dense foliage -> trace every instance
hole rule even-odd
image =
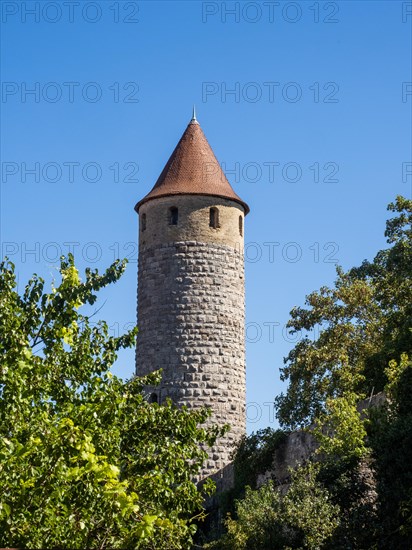
[[[220,431],[201,427],[207,416],[207,411],[178,410],[169,403],[163,406],[145,401],[142,390],[144,382],[159,382],[159,373],[145,380],[135,379],[124,382],[109,372],[119,349],[135,345],[136,329],[120,337],[110,337],[106,322],[93,323],[78,311],[81,306],[95,303],[97,291],[118,280],[125,268],[125,263],[117,261],[101,276],[97,271],[86,270],[85,281],[81,281],[72,256],[62,259],[60,268],[61,282],[47,294],[44,290],[44,281],[36,275],[29,281],[22,296],[18,295],[14,266],[5,260],[0,266],[0,546],[40,548],[116,548],[173,549],[190,548],[196,520],[202,517],[203,496],[192,481],[206,457],[203,447],[213,443]],[[211,491],[211,485],[205,484],[204,491]]]
[[[285,360],[286,365],[282,370],[282,379],[289,382],[287,394],[281,394],[276,401],[279,419],[282,425],[290,427],[309,425],[325,408],[326,399],[338,397],[353,392],[362,398],[383,390],[386,383],[385,370],[392,359],[399,360],[402,353],[407,353],[410,357],[412,350],[412,338],[410,330],[412,325],[412,201],[398,197],[387,209],[398,214],[395,218],[388,220],[385,234],[392,247],[378,252],[373,262],[366,261],[359,267],[345,272],[339,267],[334,288],[322,287],[319,291],[311,293],[306,300],[307,308],[297,307],[292,310],[289,325],[292,331],[320,329],[320,336],[315,342],[306,337],[298,343]]]
[[[306,548],[312,550],[318,549],[322,543],[329,539],[339,523],[338,514],[339,508],[331,502],[328,493],[319,483],[316,479],[317,467],[313,464],[307,464],[291,472],[291,482],[287,494],[281,494],[271,480],[255,491],[247,486],[245,498],[236,502],[236,519],[232,519],[229,515],[225,522],[227,532],[217,544],[210,547],[222,550],[246,550],[269,549],[274,550]]]

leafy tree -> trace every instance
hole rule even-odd
[[[360,413],[358,409],[359,397],[356,393],[349,393],[337,398],[326,398],[325,412],[320,414],[315,421],[315,426],[311,431],[320,443],[316,453],[325,455],[332,460],[343,460],[360,459],[368,454],[368,448],[366,442],[367,433],[366,429],[367,417],[362,418],[366,413]]]
[[[320,548],[331,536],[338,525],[338,507],[331,503],[328,493],[316,480],[318,465],[309,463],[295,470],[291,470],[291,484],[286,494],[281,494],[271,480],[256,491],[247,486],[245,498],[236,502],[237,519],[233,519],[229,516],[226,521],[227,534],[211,548],[218,548],[224,550],[250,550],[303,549],[314,550]]]
[[[309,294],[306,300],[307,308],[297,307],[291,311],[291,319],[288,324],[292,331],[311,330],[318,326],[321,330],[318,339],[314,342],[307,338],[302,339],[287,356],[281,377],[289,382],[287,392],[276,397],[277,413],[282,425],[291,428],[310,425],[319,414],[325,411],[325,400],[355,393],[361,398],[382,391],[386,383],[385,371],[389,361],[403,353],[412,354],[412,336],[410,330],[412,322],[412,201],[398,196],[387,208],[398,215],[387,222],[385,235],[391,247],[378,252],[373,262],[364,261],[360,267],[344,272],[341,267],[337,269],[337,279],[334,288],[322,287],[319,291]]]
[[[316,326],[321,328],[319,337],[314,343],[306,337],[288,354],[282,374],[283,379],[289,381],[287,392],[276,399],[278,417],[282,425],[291,428],[303,426],[313,429],[319,440],[322,463],[318,478],[327,489],[341,509],[340,524],[331,541],[331,548],[349,548],[406,549],[412,546],[412,401],[410,390],[412,379],[410,360],[412,351],[412,201],[399,196],[387,208],[397,216],[387,221],[385,234],[390,247],[379,251],[372,262],[364,261],[361,266],[345,272],[339,267],[334,288],[323,287],[307,297],[306,308],[293,308],[289,325],[293,331],[311,330]],[[359,400],[382,391],[386,392],[387,404],[360,416],[357,408]]]
[[[200,427],[209,414],[205,410],[190,411],[173,407],[170,402],[163,406],[146,402],[142,391],[143,385],[159,383],[159,374],[124,382],[109,372],[119,350],[135,344],[136,328],[119,337],[111,337],[106,323],[101,321],[92,326],[89,317],[78,312],[81,306],[95,304],[97,291],[118,280],[125,268],[125,262],[117,261],[102,275],[87,268],[84,283],[80,279],[73,257],[61,259],[61,283],[47,294],[44,290],[44,281],[36,275],[29,281],[22,296],[17,293],[14,265],[5,261],[0,266],[0,545],[36,548],[114,548],[173,549],[190,548],[195,526],[194,521],[203,515],[203,497],[192,480],[207,456],[201,445],[212,444],[220,433],[218,429]],[[209,493],[212,485],[205,483],[204,490]]]

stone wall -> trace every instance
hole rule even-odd
[[[309,460],[314,454],[318,446],[317,441],[310,431],[294,431],[289,434],[285,440],[274,453],[272,465],[269,471],[265,472],[261,472],[257,479],[257,486],[261,487],[269,478],[274,478],[278,484],[281,490],[287,488],[290,476],[289,472],[289,468],[295,468]],[[379,392],[359,402],[357,408],[362,417],[366,417],[368,409],[381,407],[386,401],[386,397],[384,392]],[[360,465],[360,474],[364,477],[371,477],[370,466],[367,460]]]
[[[265,483],[268,479],[275,479],[280,489],[283,490],[287,488],[290,476],[289,468],[295,468],[299,465],[307,461],[313,454],[318,446],[317,442],[314,437],[310,432],[302,431],[296,431],[289,434],[284,442],[282,442],[275,452],[273,458],[272,466],[269,471],[259,474],[257,480],[257,486],[259,487]]]
[[[136,371],[139,376],[163,368],[163,378],[159,388],[147,388],[152,398],[160,402],[170,397],[176,404],[191,407],[208,406],[212,411],[211,423],[222,425],[228,423],[232,429],[212,449],[202,477],[222,469],[230,462],[230,455],[233,445],[245,432],[244,266],[243,253],[243,236],[239,232],[239,215],[243,215],[243,209],[236,203],[214,197],[189,196],[157,199],[143,205],[139,214],[146,213],[146,230],[140,232],[138,280],[138,331],[136,355]],[[209,228],[209,210],[211,206],[219,208],[219,228]],[[179,208],[178,225],[168,225],[168,210],[171,205]]]

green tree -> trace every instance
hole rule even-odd
[[[164,406],[147,403],[141,390],[145,383],[156,384],[159,380],[159,372],[145,379],[133,379],[125,383],[110,372],[119,350],[135,344],[136,328],[119,337],[111,337],[106,322],[91,323],[89,317],[78,312],[81,306],[94,304],[98,290],[118,280],[125,268],[125,262],[117,261],[102,275],[87,268],[83,283],[71,257],[62,258],[60,269],[61,283],[49,293],[44,292],[44,281],[36,275],[29,281],[22,296],[17,293],[14,266],[5,260],[0,266],[0,546],[35,547],[174,549],[190,548],[196,520],[203,515],[203,497],[192,480],[207,456],[201,445],[213,444],[220,431],[201,427],[208,415],[207,411],[178,410],[169,403]],[[208,492],[213,488],[207,483],[203,491]]]
[[[329,493],[318,483],[316,478],[319,466],[311,463],[291,471],[291,484],[286,494],[281,494],[271,480],[255,491],[247,486],[245,498],[236,502],[236,519],[231,519],[230,514],[226,521],[227,534],[212,547],[224,550],[269,550],[302,549],[315,550],[320,548],[332,535],[339,523],[338,514],[339,508],[330,501]]]
[[[362,265],[345,272],[339,267],[334,288],[324,287],[308,296],[305,308],[293,308],[289,325],[293,331],[320,329],[317,340],[304,339],[298,343],[285,360],[282,378],[289,382],[287,391],[276,399],[277,413],[282,426],[292,428],[304,426],[314,430],[320,443],[321,469],[318,478],[329,491],[341,510],[341,522],[332,539],[331,548],[351,548],[408,549],[412,547],[412,402],[410,390],[412,379],[410,360],[412,354],[412,201],[399,196],[387,209],[397,215],[387,221],[385,234],[390,247],[378,252],[372,262],[364,261]],[[358,401],[382,391],[387,395],[386,405],[360,414],[357,408]]]
[[[327,398],[325,405],[325,412],[320,414],[315,421],[315,425],[311,431],[318,441],[319,445],[316,453],[325,455],[332,460],[344,460],[358,459],[362,458],[368,454],[368,448],[366,442],[367,431],[366,430],[367,418],[365,412],[361,413],[358,409],[359,401],[359,396],[354,393],[349,393],[336,398]]]
[[[333,288],[323,287],[307,296],[306,307],[296,307],[291,312],[291,319],[288,324],[292,332],[313,330],[317,326],[320,330],[319,336],[314,342],[305,336],[286,357],[280,378],[289,383],[286,393],[276,397],[277,414],[282,426],[293,428],[310,425],[325,409],[325,400],[355,393],[361,398],[382,391],[386,383],[385,369],[391,359],[412,351],[412,336],[410,330],[412,322],[412,201],[398,196],[396,201],[387,207],[398,215],[388,221],[385,234],[391,247],[380,251],[372,262],[364,261],[360,267],[344,272],[341,268],[337,268],[337,279]]]

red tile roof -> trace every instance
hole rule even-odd
[[[235,201],[242,205],[246,215],[249,211],[249,207],[233,190],[219,164],[198,122],[194,118],[187,127],[154,186],[148,194],[136,204],[135,208],[137,212],[142,204],[152,199],[167,196],[193,194],[217,196]]]

